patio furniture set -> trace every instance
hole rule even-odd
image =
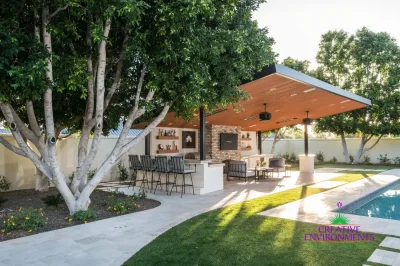
[[[186,187],[191,187],[194,195],[194,190],[192,173],[195,173],[195,169],[188,169],[185,165],[183,156],[172,156],[169,158],[166,156],[157,156],[153,160],[150,155],[141,155],[139,160],[139,155],[129,155],[129,159],[130,169],[132,169],[132,174],[128,189],[131,185],[136,187],[136,182],[141,182],[140,189],[146,185],[148,186],[146,187],[155,193],[159,185],[162,191],[164,184],[167,194],[171,195],[173,188],[175,187],[177,193],[180,186],[181,196],[186,192]],[[139,170],[143,173],[142,177],[138,180],[138,174]],[[162,182],[162,175],[165,175],[165,183]],[[187,183],[187,177],[190,176],[190,183]],[[182,177],[181,182],[177,182],[179,177]],[[170,174],[174,177],[170,179]],[[155,184],[155,187],[152,185]]]
[[[259,181],[261,178],[265,179],[274,177],[274,173],[276,172],[279,179],[279,172],[284,171],[287,177],[287,171],[290,170],[290,165],[285,164],[285,158],[269,158],[269,166],[256,166],[253,168],[248,168],[248,164],[244,161],[226,160],[224,161],[225,165],[225,169],[224,173],[225,173],[227,177],[227,181],[230,181],[230,177],[236,177],[240,179],[244,178],[246,182],[248,178],[254,178]]]

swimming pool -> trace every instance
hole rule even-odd
[[[380,189],[372,194],[362,198],[344,207],[342,210],[343,213],[347,213],[357,215],[396,220],[400,220],[400,181],[397,181]]]

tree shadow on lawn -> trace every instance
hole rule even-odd
[[[142,249],[123,265],[272,265],[362,265],[383,239],[383,236],[376,236],[371,248],[359,249],[352,248],[344,249],[328,249],[310,248],[304,238],[304,234],[316,232],[319,225],[257,215],[259,212],[269,209],[328,190],[326,189],[305,186],[293,189],[242,202],[205,213],[188,220],[164,233]]]

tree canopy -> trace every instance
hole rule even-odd
[[[260,29],[250,15],[264,0],[248,0],[168,1],[154,0],[132,1],[100,0],[59,0],[55,1],[35,0],[18,1],[6,0],[1,3],[0,19],[0,105],[4,118],[11,127],[19,148],[0,138],[0,143],[21,155],[29,157],[34,163],[56,186],[66,201],[71,213],[87,208],[90,194],[103,177],[124,153],[141,141],[164,117],[171,110],[188,119],[199,106],[210,108],[232,104],[247,96],[239,87],[241,81],[249,79],[264,66],[273,62],[275,55],[272,50],[273,39],[269,37],[267,29]],[[81,131],[77,157],[77,167],[71,183],[59,169],[54,142],[58,127]],[[124,127],[115,147],[91,180],[87,182],[86,175],[98,151],[100,137],[109,127],[116,127],[123,118]],[[135,140],[126,141],[126,135],[133,124],[141,119],[151,122]],[[40,157],[25,143],[30,140],[39,150]],[[89,138],[92,134],[93,140],[89,146]],[[156,117],[152,123],[150,117]]]
[[[376,145],[382,136],[389,134],[400,134],[400,128],[399,120],[400,86],[400,47],[391,36],[384,32],[374,32],[365,27],[351,35],[343,31],[330,31],[323,35],[320,43],[320,47],[317,57],[319,78],[337,86],[372,100],[372,106],[331,117],[322,118],[317,121],[316,129],[320,131],[330,131],[339,135],[361,133],[362,137],[359,150],[355,157],[355,163],[359,162],[362,155]],[[378,138],[370,147],[366,148],[366,144],[373,136]]]

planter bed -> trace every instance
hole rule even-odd
[[[28,190],[22,190],[7,192],[1,192],[0,195],[9,200],[0,206],[0,211],[11,208],[12,212],[0,212],[0,222],[2,223],[9,217],[18,212],[21,207],[26,210],[30,208],[38,209],[42,207],[43,211],[44,217],[48,217],[47,224],[29,233],[26,231],[14,231],[10,233],[0,233],[0,242],[43,232],[55,230],[80,224],[83,222],[75,221],[68,222],[69,211],[65,203],[58,207],[46,206],[42,200],[42,198],[48,195],[57,195],[58,191],[54,188],[50,188],[49,191],[41,193],[32,189]],[[98,217],[88,222],[119,216],[114,212],[106,210],[110,203],[110,199],[111,193],[96,189],[91,196],[91,203],[89,208],[92,209]],[[149,199],[138,199],[136,202],[139,207],[130,211],[126,214],[151,209],[160,205],[161,203],[155,200]],[[128,196],[121,194],[114,195],[115,197],[123,199]]]

